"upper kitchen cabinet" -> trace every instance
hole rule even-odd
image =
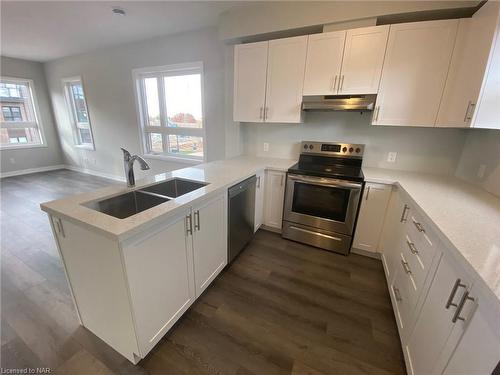
[[[389,32],[389,25],[378,26],[354,29],[347,31],[340,81],[338,91],[341,94],[377,94],[379,86]]]
[[[303,95],[331,95],[337,92],[337,87],[340,80],[342,61],[346,36],[346,31],[331,32],[309,35],[308,40],[307,53],[304,83]]]
[[[251,122],[264,122],[264,112],[266,88],[267,62],[268,48],[269,42],[263,42],[244,44],[235,46],[234,53],[234,98],[233,117],[234,121]]]
[[[472,18],[465,18],[460,20],[454,51],[436,123],[436,127],[499,127],[500,121],[500,66],[500,48],[494,48],[495,34],[498,27],[500,3],[490,1],[478,10]],[[481,105],[477,105],[483,83],[484,86]],[[481,108],[473,123],[472,119],[476,109]],[[487,73],[488,62],[491,67]],[[495,50],[497,56],[495,61]]]
[[[372,124],[377,125],[410,126],[434,126],[437,116],[451,59],[459,20],[438,20],[391,25],[382,75],[375,110],[373,115]]]
[[[272,122],[301,123],[301,108],[305,66],[307,43],[307,36],[295,37],[269,41],[266,96],[266,103],[264,113],[264,122]]]

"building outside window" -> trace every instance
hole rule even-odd
[[[138,108],[141,125],[141,131],[144,154],[160,158],[194,161],[205,161],[205,130],[203,112],[203,71],[201,62],[196,63],[180,64],[160,67],[139,69],[134,71],[137,90]]]
[[[0,105],[1,109],[0,116],[0,148],[31,147],[42,146],[44,145],[42,128],[40,123],[33,86],[33,81],[28,79],[2,77],[0,80]]]
[[[83,85],[81,77],[74,77],[72,78],[68,78],[63,80],[65,91],[67,104],[69,108],[70,115],[73,126],[75,137],[75,144],[81,147],[91,149],[95,149],[91,125],[86,102]]]

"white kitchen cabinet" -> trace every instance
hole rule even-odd
[[[264,122],[264,113],[266,89],[268,46],[269,42],[262,42],[236,45],[234,51],[234,90],[233,117],[234,121],[251,122]]]
[[[346,35],[346,31],[331,32],[309,35],[308,39],[306,63],[304,81],[303,95],[330,95],[336,93],[340,79],[341,73],[342,60]]]
[[[392,187],[389,185],[370,183],[366,183],[364,189],[353,242],[353,248],[367,251],[375,253],[377,249],[391,192]]]
[[[403,345],[404,354],[406,358],[408,370],[411,375],[422,375],[441,374],[446,363],[442,356],[447,346],[456,346],[457,338],[453,339],[452,332],[458,321],[453,321],[461,302],[469,291],[472,283],[470,275],[450,257],[444,256],[441,259],[418,319],[409,338]]]
[[[265,181],[266,179],[265,188],[265,211],[264,224],[268,227],[280,231],[282,227],[283,206],[286,180],[286,173],[284,172],[270,170],[266,172]]]
[[[164,224],[156,227],[153,231],[136,238],[130,243],[123,247],[123,254],[131,300],[136,327],[136,333],[142,354],[149,352],[153,347],[189,307],[195,299],[192,247],[187,235],[186,219],[188,212],[186,211]]]
[[[375,108],[371,124],[378,125],[409,126],[424,126],[431,127],[435,124],[453,50],[459,20],[440,20],[434,21],[415,22],[391,25],[389,35],[385,59]]]
[[[493,44],[499,16],[499,2],[489,2],[484,5],[470,18],[460,19],[456,41],[443,95],[436,123],[436,127],[469,127],[478,103],[479,96]],[[500,120],[500,111],[497,116]],[[495,110],[499,107],[497,102]]]
[[[201,294],[227,264],[227,201],[225,195],[220,195],[192,208],[193,231],[193,237],[194,274],[196,298],[200,296]]]
[[[256,173],[257,181],[256,181],[255,204],[255,209],[254,228],[254,232],[256,232],[264,222],[264,212],[265,190],[265,174],[264,170],[261,170]]]
[[[298,37],[286,38],[269,41],[266,95],[266,103],[264,112],[265,122],[274,122],[297,123],[301,123],[301,111],[307,43],[307,36],[300,36]]]
[[[340,81],[338,88],[339,94],[377,94],[381,75],[389,32],[389,25],[382,25],[348,30],[345,43]]]

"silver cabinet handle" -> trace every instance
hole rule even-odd
[[[410,274],[412,273],[407,262],[403,260],[401,260],[401,263],[405,272],[405,273]]]
[[[260,184],[261,180],[261,176],[257,176],[257,188],[261,189],[260,188],[261,186]]]
[[[370,191],[370,188],[372,187],[368,186],[367,189],[365,197],[365,200],[368,200],[369,195]]]
[[[457,320],[466,321],[466,318],[460,316],[461,311],[462,311],[465,304],[468,300],[474,302],[475,300],[474,298],[469,296],[469,292],[467,290],[462,297],[454,314],[452,320],[454,324]]]
[[[267,105],[264,109],[264,118],[263,118],[264,120],[268,119],[269,106],[268,108]]]
[[[193,233],[192,218],[191,214],[190,214],[186,216],[186,234],[188,235],[192,235]]]
[[[458,278],[455,283],[452,289],[446,304],[445,308],[447,309],[451,306],[457,307],[457,304],[453,303],[453,300],[457,291],[459,287],[466,288],[466,285],[461,283],[461,279],[459,278]]]
[[[65,234],[64,229],[62,222],[60,218],[56,218],[55,222],[57,229],[58,233],[62,236],[61,237],[65,238]]]
[[[405,204],[402,213],[400,220],[401,223],[405,223],[407,220],[407,216],[406,214],[410,207],[409,206]]]
[[[467,122],[471,120],[472,118],[473,108],[474,110],[475,105],[476,104],[471,101],[469,101],[467,107],[464,117],[464,122]]]
[[[416,247],[414,243],[408,240],[406,241],[411,253],[415,255],[417,255],[419,252]]]
[[[259,119],[263,119],[263,107],[260,107],[259,118]]]
[[[200,223],[200,215],[199,210],[198,210],[194,212],[194,229],[200,231],[201,228]]]
[[[400,302],[402,301],[402,297],[401,296],[400,291],[397,287],[393,286],[393,290],[395,295],[396,301]]]
[[[413,219],[412,220],[412,221],[415,226],[419,232],[424,232],[425,234],[425,230],[421,224],[421,223],[418,222]]]

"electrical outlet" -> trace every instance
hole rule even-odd
[[[486,165],[482,164],[480,164],[477,174],[477,177],[481,179],[483,178],[486,170]]]
[[[389,152],[387,158],[387,162],[393,163],[396,162],[397,154],[397,152]]]
[[[265,142],[263,144],[263,150],[264,152],[268,152],[269,150],[269,143]]]

